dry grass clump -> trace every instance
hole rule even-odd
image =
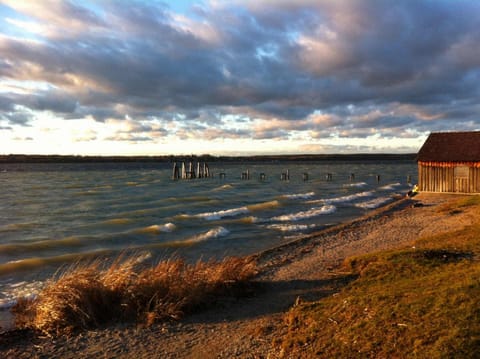
[[[14,309],[19,326],[37,329],[48,334],[68,334],[78,330],[96,327],[117,320],[136,320],[151,324],[158,320],[175,319],[211,304],[219,297],[229,295],[239,296],[246,293],[253,278],[257,273],[256,265],[250,258],[227,258],[222,261],[199,261],[192,265],[180,259],[172,259],[160,262],[153,267],[138,269],[138,257],[120,258],[107,268],[103,269],[100,261],[87,264],[79,264],[49,282],[36,299],[20,301]]]

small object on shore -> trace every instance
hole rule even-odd
[[[423,203],[421,202],[414,202],[416,203],[412,204],[411,208],[412,206],[412,208],[423,207]]]
[[[407,192],[407,197],[413,197],[418,194],[418,185],[414,185],[414,186],[411,190]]]

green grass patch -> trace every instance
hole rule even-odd
[[[480,224],[457,231],[418,240],[413,248],[377,253],[348,259],[345,264],[358,278],[347,286],[338,294],[313,303],[309,303],[292,308],[285,317],[288,332],[282,340],[283,349],[294,357],[303,358],[317,357],[336,358],[475,358],[480,351],[480,247]],[[478,206],[476,196],[462,202],[469,206]]]
[[[452,215],[460,213],[467,207],[476,207],[480,210],[480,195],[474,195],[472,196],[468,196],[454,201],[450,201],[446,203],[439,206],[437,210],[440,213],[447,213]]]

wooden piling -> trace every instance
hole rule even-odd
[[[192,162],[189,162],[187,174],[187,179],[192,179],[196,178],[193,164]]]
[[[210,178],[210,173],[209,169],[208,164],[204,162],[203,165],[203,169],[204,177],[206,178]]]
[[[187,177],[186,170],[186,166],[184,160],[181,165],[181,177],[182,179],[186,179]]]
[[[173,180],[177,180],[180,179],[179,167],[178,167],[176,162],[174,162],[173,167],[172,174],[172,178]]]
[[[248,169],[247,168],[246,172],[242,172],[241,177],[242,180],[250,180],[250,173]]]
[[[196,171],[197,178],[203,178],[203,169],[200,164],[200,162],[197,162]]]

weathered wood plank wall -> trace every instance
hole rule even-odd
[[[458,164],[452,163],[450,164],[442,163],[437,166],[431,162],[425,164],[420,162],[418,163],[418,170],[419,190],[429,192],[447,192],[470,193],[480,193],[480,163],[473,166],[469,166],[468,171],[468,177],[463,175],[455,175],[455,167],[459,165],[463,166],[466,164]]]

